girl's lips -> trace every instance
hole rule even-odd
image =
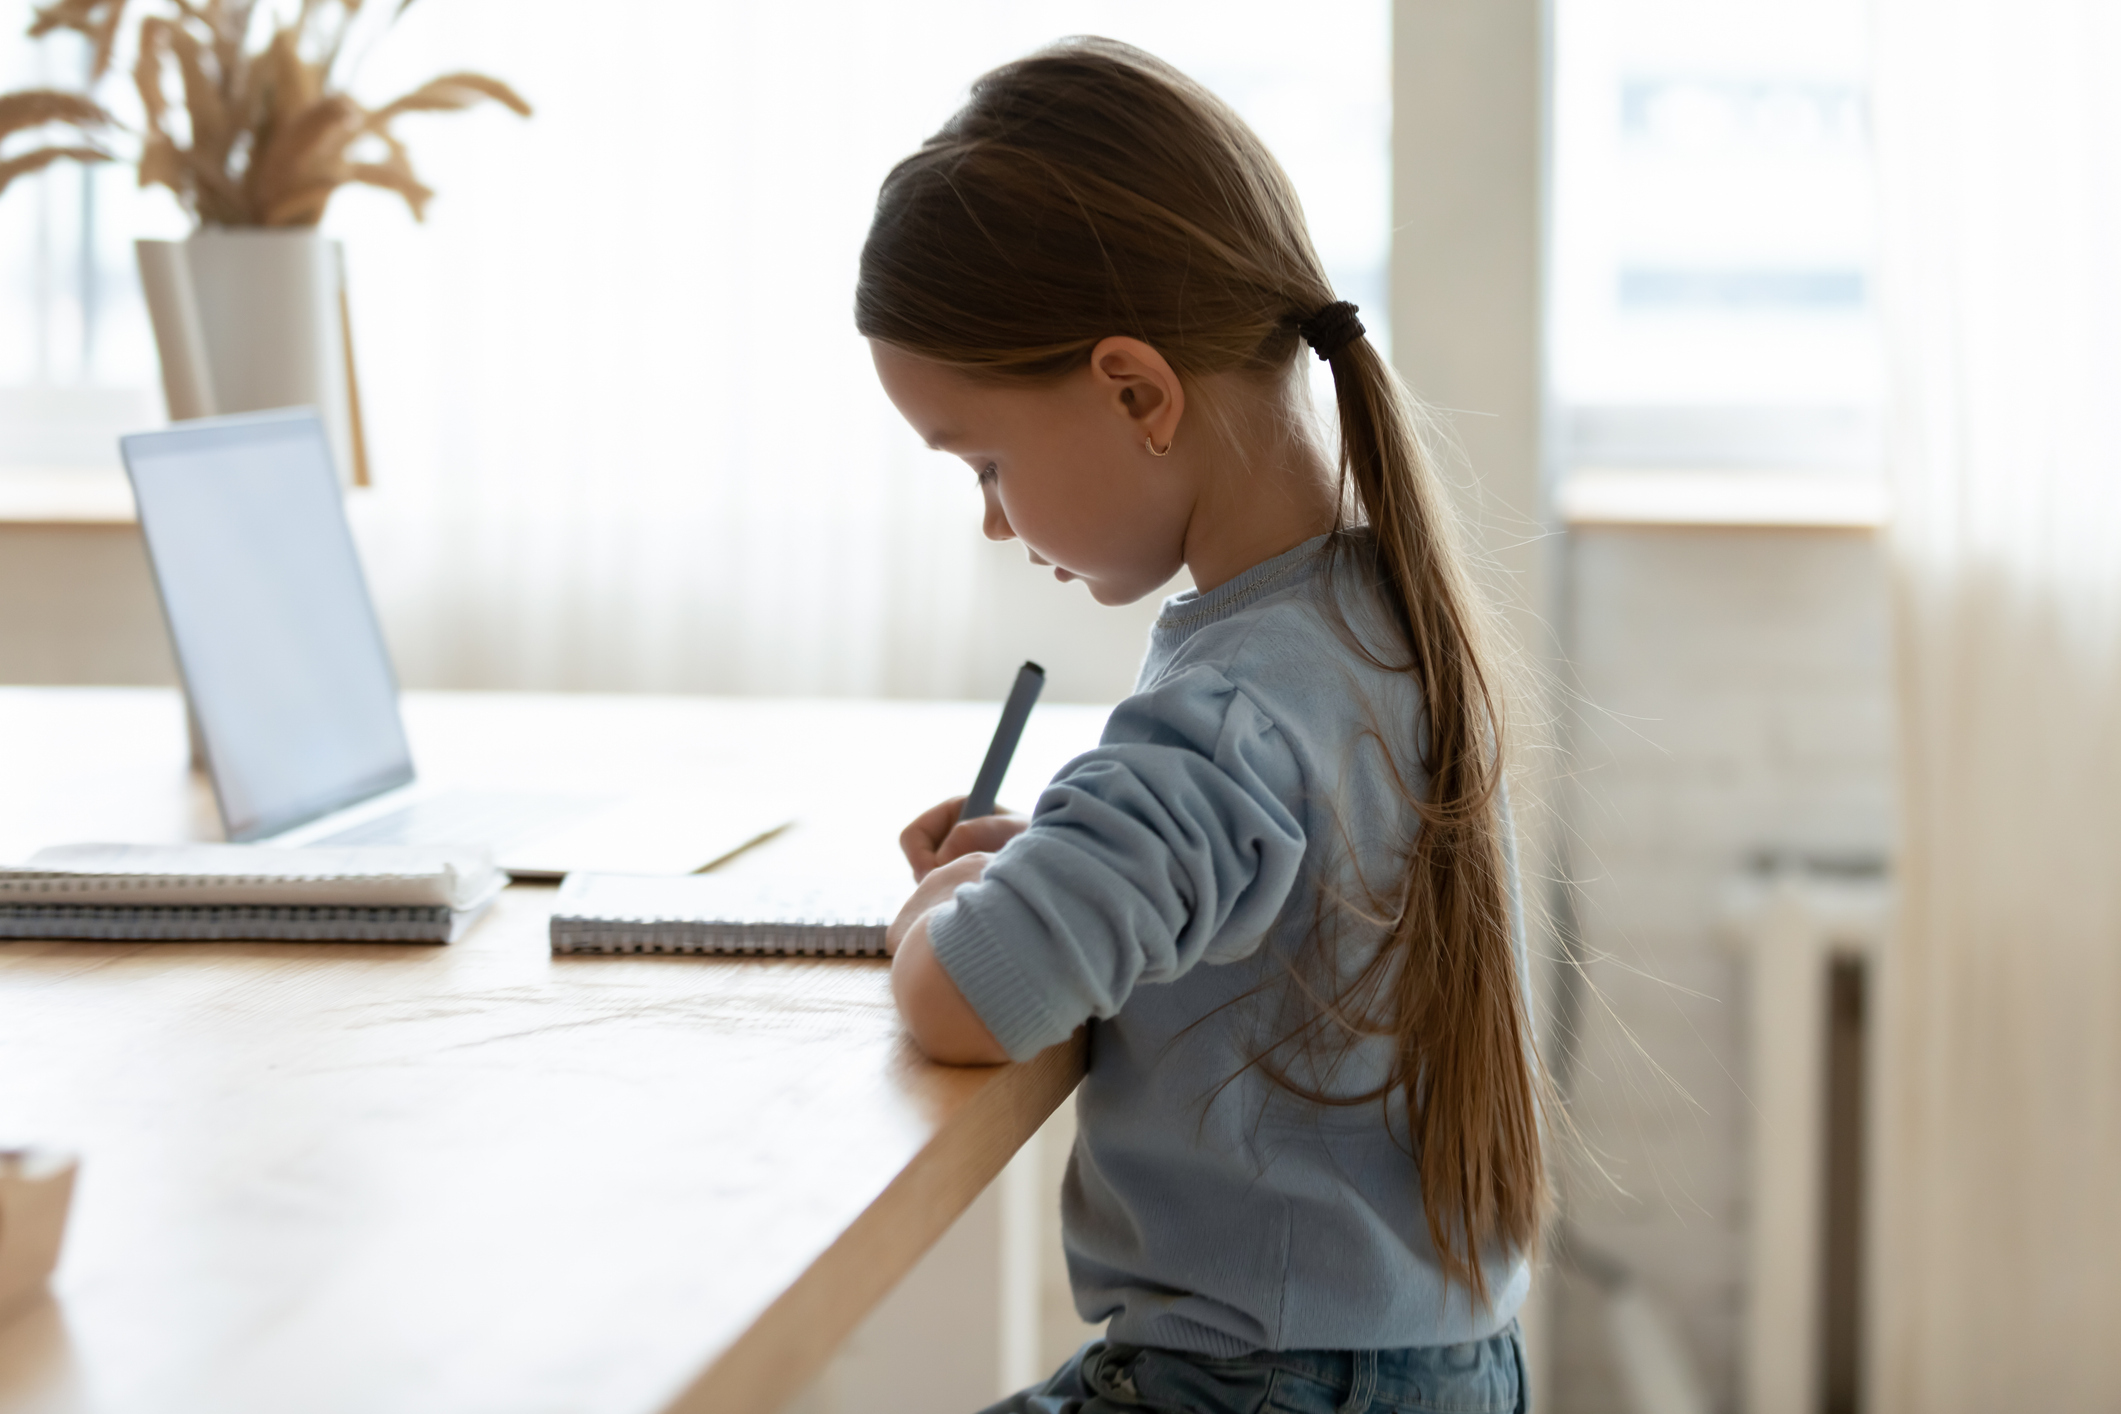
[[[1077,577],[1064,569],[1059,567],[1054,567],[1054,574],[1057,580],[1063,583],[1069,582]]]

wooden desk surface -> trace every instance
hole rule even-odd
[[[793,1393],[1073,1087],[1081,1050],[1063,1046],[1024,1066],[958,1070],[928,1064],[904,1041],[876,962],[551,957],[543,933],[553,891],[516,886],[467,938],[450,946],[15,943],[0,945],[0,1140],[75,1148],[84,1164],[55,1297],[0,1331],[0,1410],[193,1411],[769,1411]],[[417,758],[427,779],[697,787],[707,809],[718,791],[785,793],[804,812],[801,825],[727,867],[760,871],[899,871],[893,840],[906,817],[971,778],[997,710],[992,706],[413,693],[405,704]],[[0,859],[60,840],[211,837],[211,802],[185,770],[181,712],[174,694],[153,690],[0,689]],[[1052,768],[1095,739],[1103,710],[1047,706],[1035,715],[1003,799],[1028,803]]]

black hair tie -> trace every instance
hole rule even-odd
[[[1297,325],[1298,333],[1322,361],[1329,361],[1356,339],[1363,337],[1366,331],[1358,316],[1358,306],[1343,300],[1328,304]]]

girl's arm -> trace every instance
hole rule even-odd
[[[979,880],[991,855],[972,852],[929,871],[887,932],[885,945],[892,956],[892,987],[895,1004],[919,1048],[932,1059],[953,1065],[999,1064],[1009,1057],[936,958],[928,937],[928,919],[937,908],[951,900],[958,887]]]

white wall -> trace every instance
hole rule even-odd
[[[1539,618],[1547,602],[1549,548],[1542,543],[1544,445],[1545,7],[1541,0],[1401,0],[1394,6],[1392,323],[1394,365],[1413,392],[1436,412],[1445,472],[1460,495],[1489,592],[1508,611],[1518,641],[1536,655],[1550,646]]]
[[[175,670],[138,529],[130,524],[24,525],[0,523],[0,683],[131,685],[161,685],[175,682]]]
[[[1584,1012],[1574,1114],[1590,1153],[1575,1166],[1567,1207],[1582,1237],[1627,1262],[1677,1329],[1718,1409],[1736,1407],[1745,1270],[1749,1110],[1744,969],[1722,926],[1726,889],[1756,851],[1883,855],[1892,841],[1893,768],[1887,600],[1878,544],[1861,532],[1715,529],[1596,529],[1571,532],[1571,631],[1580,701],[1572,863],[1582,880],[1582,929],[1594,994]],[[1561,1414],[1622,1410],[1593,1289],[1568,1282],[1558,1317],[1552,1407]]]

